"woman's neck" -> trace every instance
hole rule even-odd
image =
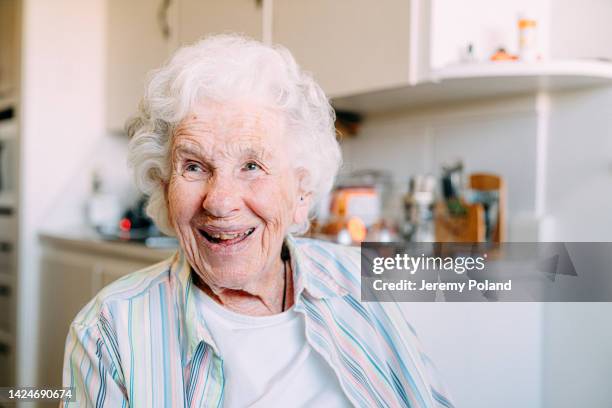
[[[253,288],[237,289],[231,289],[220,286],[212,286],[203,281],[197,273],[192,273],[193,283],[219,304],[234,312],[252,316],[265,316],[279,313],[290,308],[294,304],[293,293],[294,293],[291,266],[290,262],[280,260],[278,264],[273,268],[269,279]]]

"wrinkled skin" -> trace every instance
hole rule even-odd
[[[283,241],[291,224],[305,222],[307,215],[310,195],[301,189],[304,172],[293,168],[288,147],[289,138],[284,133],[284,123],[280,114],[252,103],[218,103],[205,101],[195,107],[175,130],[171,147],[172,174],[165,188],[170,221],[175,230],[181,246],[196,275],[196,283],[215,300],[231,310],[248,315],[267,315],[281,312],[286,285],[287,293],[286,308],[292,304],[291,273],[289,269],[286,283],[283,263],[279,256]]]

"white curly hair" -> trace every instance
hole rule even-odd
[[[269,46],[255,40],[236,34],[211,35],[191,45],[180,48],[164,66],[150,73],[137,116],[125,124],[130,137],[128,161],[133,170],[137,187],[148,196],[147,213],[161,231],[169,235],[176,235],[169,220],[164,186],[171,176],[170,149],[174,130],[198,102],[205,100],[221,102],[245,99],[255,100],[278,111],[284,116],[286,136],[291,138],[294,168],[305,170],[307,176],[302,187],[312,195],[311,211],[331,189],[342,160],[334,126],[335,114],[324,92],[309,74],[302,71],[289,51],[281,46]],[[305,232],[309,226],[307,221],[304,225],[292,225],[289,232],[296,234]]]

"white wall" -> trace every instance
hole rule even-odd
[[[612,199],[612,88],[604,89],[586,90],[556,95],[552,100],[548,153],[546,210],[554,224],[554,236],[557,241],[612,242],[612,215],[610,211]],[[552,303],[545,305],[543,315],[543,328],[545,335],[543,345],[543,394],[546,408],[565,408],[588,405],[593,408],[608,408],[612,400],[612,390],[609,386],[609,379],[612,375],[612,327],[610,320],[612,305],[608,303]],[[612,275],[608,279],[608,287],[612,287]]]
[[[24,0],[23,5],[22,130],[20,170],[21,183],[20,212],[18,343],[18,382],[22,385],[37,385],[37,362],[45,356],[39,354],[39,343],[46,336],[37,330],[39,311],[39,279],[37,230],[47,222],[70,223],[76,216],[72,209],[65,208],[66,219],[51,219],[53,207],[63,202],[62,198],[68,190],[75,195],[84,195],[88,189],[75,175],[89,172],[82,153],[88,152],[103,135],[104,105],[103,80],[104,76],[105,0]]]
[[[551,19],[551,54],[556,58],[612,58],[612,49],[609,44],[612,36],[612,27],[609,22],[612,14],[612,3],[608,0],[551,0],[553,5]]]
[[[543,359],[544,363],[543,392],[545,399],[544,408],[571,408],[575,407],[608,408],[612,405],[612,389],[609,384],[612,373],[612,330],[609,317],[612,316],[612,303],[549,303],[544,306],[543,317],[543,329],[546,334],[543,344]]]
[[[77,231],[86,226],[87,214],[87,201],[92,190],[92,179],[94,172],[100,177],[103,191],[117,196],[122,208],[127,208],[135,202],[138,196],[131,172],[127,165],[127,146],[129,141],[126,135],[108,134],[92,140],[88,146],[79,153],[79,159],[73,169],[72,176],[64,186],[58,186],[57,200],[48,208],[48,216],[38,227],[48,232],[53,231],[60,232],[70,230]]]
[[[555,222],[555,238],[560,241],[612,241],[612,216],[609,211],[612,197],[612,88],[607,89],[587,90],[557,95],[552,99],[547,172],[547,212]]]

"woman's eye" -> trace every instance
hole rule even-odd
[[[191,163],[190,163],[185,166],[185,170],[188,172],[201,172],[202,170],[201,166],[197,165],[199,164]]]
[[[244,169],[248,171],[253,171],[261,169],[261,166],[254,162],[249,162],[244,165]]]

